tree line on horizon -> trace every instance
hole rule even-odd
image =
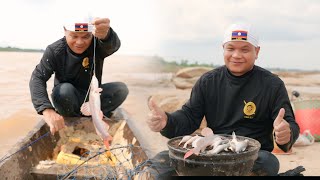
[[[221,66],[223,66],[219,64],[207,63],[198,63],[198,61],[193,62],[188,60],[189,59],[182,59],[179,61],[170,61],[160,56],[155,55],[153,58],[158,61],[169,70],[175,70],[183,68],[192,67],[204,67],[215,68]],[[298,69],[294,69],[276,68],[265,68],[268,70],[274,72],[284,71],[287,72],[308,72],[312,73],[315,72],[319,72],[319,70],[303,70],[296,68]]]
[[[42,49],[27,49],[14,47],[8,46],[6,47],[0,47],[0,51],[13,52],[44,52],[44,50]]]

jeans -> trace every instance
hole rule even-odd
[[[258,157],[254,164],[251,175],[262,176],[277,176],[280,167],[279,166],[279,162],[275,155],[268,151],[262,150],[261,149],[258,153]],[[169,151],[163,151],[159,153],[156,156],[150,160],[152,165],[148,168],[147,167],[146,171],[152,174],[153,179],[170,179],[174,176],[178,175],[175,170],[170,164]]]
[[[52,91],[51,97],[52,97],[53,104],[56,110],[60,115],[68,117],[77,117],[81,116],[80,110],[82,103],[83,103],[87,93],[87,91],[83,90],[76,89],[72,84],[68,83],[61,83],[54,87]],[[122,104],[126,98],[128,94],[128,88],[124,83],[120,82],[114,82],[101,85],[102,90],[100,98],[101,100],[101,109],[104,115],[109,118],[112,114],[113,109],[114,110]]]

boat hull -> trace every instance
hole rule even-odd
[[[18,143],[7,153],[13,155],[0,164],[0,173],[1,179],[59,179],[78,166],[80,163],[70,164],[63,164],[55,163],[48,168],[37,168],[40,161],[52,160],[56,161],[58,151],[62,151],[59,147],[59,140],[61,140],[63,135],[59,132],[51,136],[50,129],[42,119],[27,136],[22,141]],[[130,164],[129,166],[134,167],[148,159],[144,151],[140,148],[140,144],[124,119],[108,122],[110,126],[109,132],[114,138],[113,143],[117,143],[123,147],[130,147],[128,154],[130,162],[125,162]],[[80,118],[66,118],[65,120],[67,127],[72,126],[76,130],[81,130],[87,132],[95,133],[95,129],[90,117],[82,117]],[[103,174],[98,174],[90,173],[92,177],[88,177],[88,171],[82,173],[80,169],[75,175],[70,177],[82,179],[83,178],[89,179],[87,178],[99,179]],[[90,165],[91,172],[97,171],[101,172],[101,167],[107,169],[104,163],[99,166],[96,163],[91,165],[87,163],[85,164],[88,168]],[[121,161],[128,161],[128,157]],[[121,158],[117,157],[120,162]],[[29,148],[25,146],[30,145]],[[104,177],[108,175],[107,173]]]

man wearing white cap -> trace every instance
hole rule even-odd
[[[286,152],[291,149],[299,134],[299,127],[295,120],[293,112],[284,83],[281,79],[267,70],[255,65],[255,62],[258,57],[260,49],[258,37],[252,26],[242,23],[232,25],[226,30],[222,44],[225,65],[214,69],[202,75],[193,88],[189,100],[183,105],[181,109],[171,113],[164,112],[151,98],[149,102],[150,113],[147,122],[152,131],[159,132],[164,136],[170,138],[192,134],[196,130],[200,127],[201,121],[205,117],[207,122],[207,126],[212,129],[215,134],[231,134],[233,131],[237,135],[253,138],[260,142],[261,148],[252,170],[252,175],[266,175],[273,176],[278,174],[279,168],[279,160],[271,153],[274,147],[274,140],[281,149]],[[161,152],[157,158],[164,158],[165,152]],[[170,171],[170,168],[161,168],[162,172]]]
[[[32,74],[29,85],[31,94],[32,102],[38,114],[44,115],[44,119],[49,126],[52,134],[61,129],[65,126],[64,121],[64,117],[73,116],[81,116],[80,108],[86,97],[93,73],[95,74],[99,82],[100,87],[103,89],[101,93],[101,109],[106,117],[110,117],[115,109],[126,99],[128,92],[127,86],[121,82],[113,82],[101,84],[104,59],[117,51],[120,47],[121,43],[115,31],[110,26],[110,20],[107,18],[96,18],[90,21],[87,17],[79,20],[70,20],[63,25],[65,36],[47,47],[42,57],[40,62],[35,68]],[[51,96],[53,103],[48,99],[47,87],[46,83],[50,78],[52,74],[55,74],[54,85]],[[94,54],[95,56],[95,68],[93,62]]]

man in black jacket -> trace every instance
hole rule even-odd
[[[258,37],[252,26],[240,23],[231,25],[226,31],[222,45],[225,65],[212,70],[201,76],[192,89],[190,99],[183,105],[181,109],[171,113],[167,113],[160,109],[158,105],[150,98],[149,103],[150,113],[147,122],[152,131],[159,132],[164,136],[170,138],[191,134],[200,127],[201,120],[205,117],[208,125],[216,134],[230,134],[234,131],[237,135],[249,137],[258,140],[261,144],[261,149],[258,154],[258,158],[255,162],[252,172],[256,175],[277,175],[279,170],[279,160],[271,153],[274,147],[274,141],[284,151],[288,151],[292,146],[298,137],[299,133],[299,127],[295,120],[293,112],[284,83],[279,77],[264,69],[254,64],[258,56],[260,49]],[[163,157],[166,152],[161,152],[159,156]],[[169,168],[164,171],[170,171]]]
[[[120,47],[120,41],[115,31],[110,26],[110,20],[107,18],[96,18],[92,21],[87,18],[81,18],[81,20],[76,20],[65,23],[64,26],[65,36],[47,47],[42,57],[40,62],[35,68],[32,74],[29,84],[31,94],[32,102],[38,114],[44,115],[45,122],[50,126],[50,130],[52,134],[61,129],[65,126],[64,117],[81,116],[80,108],[83,103],[88,100],[87,95],[93,72],[96,76],[100,86],[103,90],[101,94],[101,108],[103,113],[106,117],[110,117],[115,109],[123,103],[127,96],[128,92],[127,86],[121,82],[114,82],[101,84],[104,59],[117,51]],[[52,74],[55,74],[54,85],[51,96],[53,104],[49,101],[46,82],[50,79]],[[93,63],[94,55],[95,57],[95,68]]]

